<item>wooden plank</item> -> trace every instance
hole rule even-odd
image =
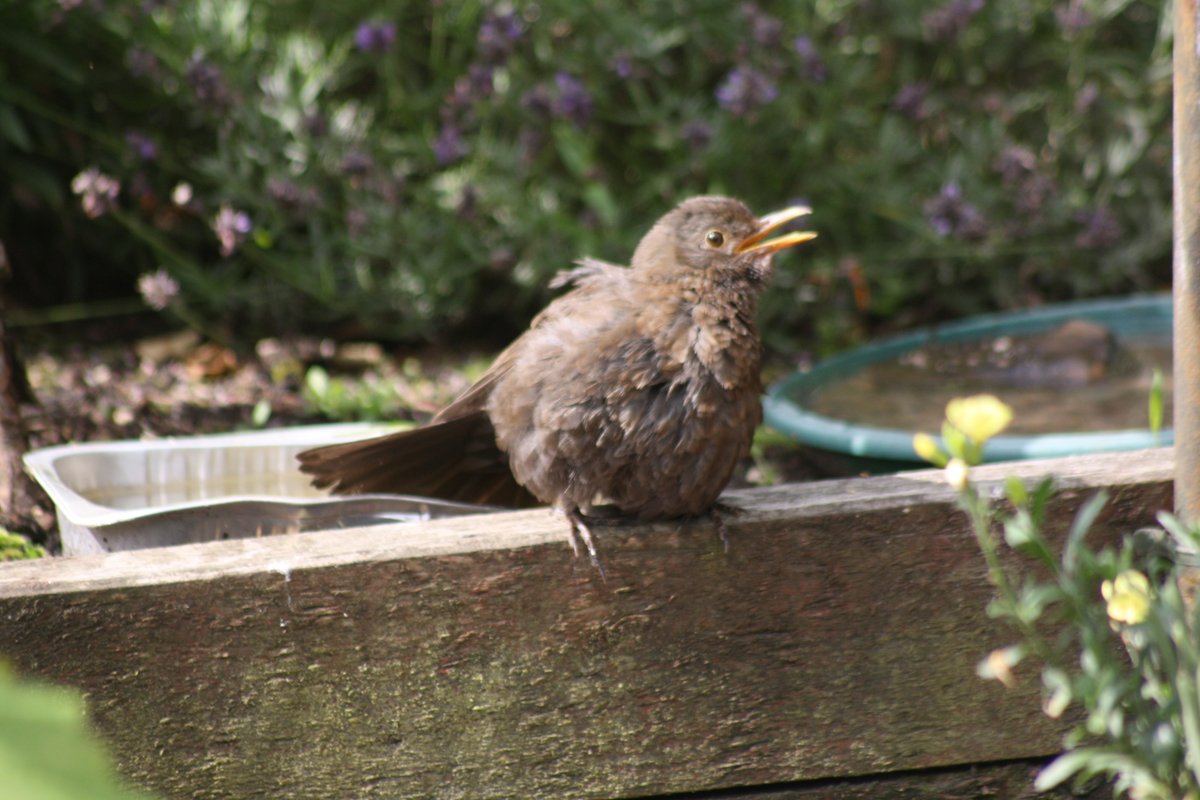
[[[0,566],[0,652],[20,669],[84,689],[125,774],[170,797],[629,797],[878,773],[1046,755],[1057,749],[1060,730],[1040,716],[1035,675],[1010,692],[974,676],[977,659],[1010,637],[982,613],[991,594],[975,544],[937,471],[878,478],[834,481],[730,493],[745,512],[732,518],[727,552],[706,522],[601,528],[607,581],[569,551],[562,519],[540,510],[395,526],[214,543]],[[979,477],[1058,475],[1064,487],[1050,518],[1061,529],[1078,503],[1099,486],[1114,492],[1095,535],[1110,538],[1147,523],[1170,502],[1171,452],[1162,450],[988,467]]]
[[[1111,783],[1096,779],[1089,781],[1084,789],[1077,790],[1069,784],[1044,793],[1035,791],[1033,784],[1037,774],[1046,764],[1043,758],[889,773],[868,776],[810,781],[787,785],[726,790],[719,793],[720,800],[978,800],[982,798],[1004,798],[1012,800],[1112,800],[1114,795]],[[671,800],[685,800],[689,795],[676,795]]]

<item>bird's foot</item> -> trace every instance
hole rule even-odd
[[[570,525],[568,538],[576,557],[580,556],[579,542],[583,543],[588,553],[591,564],[599,573],[602,579],[606,579],[606,573],[598,555],[590,529],[578,508],[566,509],[565,514]]]

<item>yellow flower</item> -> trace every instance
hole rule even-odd
[[[947,481],[951,487],[960,492],[968,486],[969,472],[968,464],[963,460],[957,457],[951,459],[947,464],[945,468],[945,474]]]
[[[1150,604],[1150,585],[1146,576],[1135,570],[1127,570],[1117,575],[1113,581],[1106,580],[1102,583],[1101,593],[1107,604],[1107,614],[1112,620],[1129,625],[1135,625],[1144,621],[1148,613]]]
[[[981,444],[1001,432],[1011,421],[1013,417],[1012,409],[993,395],[984,394],[950,400],[946,408],[946,418],[953,427],[960,431],[976,443]]]
[[[925,433],[918,433],[913,436],[912,445],[914,450],[920,458],[937,466],[945,466],[947,457],[933,437]]]

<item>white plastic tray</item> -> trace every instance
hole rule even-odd
[[[355,526],[386,522],[407,521],[488,511],[489,507],[396,495],[331,496],[313,487],[297,465],[296,454],[310,447],[391,432],[389,426],[369,423],[351,423],[161,440],[104,442],[58,446],[32,451],[24,457],[26,469],[44,488],[56,505],[64,554],[72,555]]]

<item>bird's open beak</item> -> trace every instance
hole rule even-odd
[[[795,219],[812,213],[810,208],[802,206],[794,206],[781,211],[772,213],[760,218],[757,230],[737,245],[734,253],[739,254],[751,252],[770,254],[811,240],[817,237],[817,233],[812,231],[798,232],[790,232],[774,238],[766,238],[773,232]]]

